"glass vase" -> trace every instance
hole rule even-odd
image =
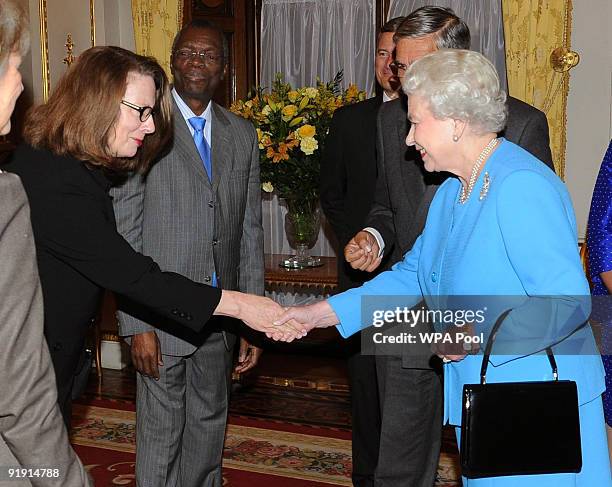
[[[313,247],[317,240],[320,228],[320,212],[317,200],[285,199],[288,211],[285,217],[285,229],[289,243],[296,252],[294,255],[282,261],[281,266],[291,268],[304,268],[322,266],[321,258],[310,255],[310,249]]]

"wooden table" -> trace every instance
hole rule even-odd
[[[320,267],[301,269],[291,269],[280,267],[280,263],[291,256],[280,254],[265,254],[265,282],[267,287],[273,287],[290,285],[296,287],[306,288],[312,291],[317,291],[323,294],[327,294],[336,288],[338,284],[336,261],[336,257],[320,257],[323,263]]]
[[[323,263],[320,267],[301,269],[290,269],[282,267],[278,264],[291,256],[282,254],[265,254],[265,283],[267,291],[276,291],[285,292],[287,286],[294,288],[289,292],[295,292],[322,296],[330,294],[338,285],[336,257],[320,257]],[[311,350],[313,346],[319,347],[316,353],[321,353],[323,347],[330,349],[326,352],[332,355],[342,348],[343,342],[334,326],[329,328],[317,329],[311,331],[306,338],[290,343],[267,343],[267,349],[276,350],[286,353]]]

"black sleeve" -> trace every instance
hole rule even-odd
[[[114,221],[109,220],[100,196],[89,193],[78,184],[66,183],[49,197],[50,218],[40,218],[38,236],[47,251],[103,288],[113,291],[149,308],[153,311],[198,332],[202,329],[214,311],[221,297],[221,290],[194,282],[178,274],[162,271],[152,259],[134,251],[127,241],[117,232]]]
[[[320,198],[321,206],[339,242],[344,245],[354,235],[349,235],[348,220],[345,213],[345,201],[347,178],[342,146],[350,141],[344,139],[342,113],[340,109],[333,116],[321,161],[320,186]]]
[[[549,133],[549,129],[547,119],[545,114],[538,110],[532,110],[531,115],[528,119],[520,138],[517,142],[519,145],[543,162],[554,171],[555,171],[550,148]]]

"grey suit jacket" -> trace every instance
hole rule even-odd
[[[0,173],[0,287],[0,466],[3,478],[7,473],[5,467],[47,467],[60,469],[60,478],[35,478],[22,482],[0,480],[0,485],[14,486],[21,485],[48,486],[90,486],[89,478],[69,442],[67,432],[58,406],[55,376],[43,330],[43,302],[36,261],[36,256],[27,198],[19,177],[13,174]]]
[[[263,231],[261,221],[261,195],[259,171],[259,154],[256,132],[249,122],[212,102],[211,156],[212,160],[212,185],[209,180],[191,135],[178,107],[174,105],[174,141],[169,153],[156,162],[146,176],[134,175],[123,185],[112,189],[118,230],[135,249],[153,258],[163,270],[177,272],[199,282],[210,283],[215,269],[223,289],[237,290],[261,295],[264,291]],[[162,352],[169,355],[188,355],[194,351],[199,337],[187,336],[178,337],[158,330]],[[120,335],[127,336],[148,331],[163,324],[154,317],[145,321],[124,313],[119,313]]]
[[[385,244],[382,268],[389,268],[402,259],[405,253],[409,251],[424,228],[429,206],[439,185],[449,175],[445,173],[428,173],[424,168],[419,153],[412,147],[408,147],[405,142],[410,126],[407,116],[406,96],[383,104],[378,112],[377,127],[377,152],[378,176],[373,205],[367,219],[366,226],[375,228],[380,232]],[[526,149],[554,170],[549,144],[548,124],[544,113],[517,99],[508,97],[508,116],[506,128],[500,135]],[[421,347],[403,347],[403,367],[428,368],[431,364],[429,347],[425,345]],[[425,331],[418,329],[411,332]]]

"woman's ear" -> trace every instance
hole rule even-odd
[[[467,125],[467,122],[462,120],[457,119],[453,119],[454,128],[453,129],[453,141],[455,141],[456,142],[460,140],[463,135]]]

